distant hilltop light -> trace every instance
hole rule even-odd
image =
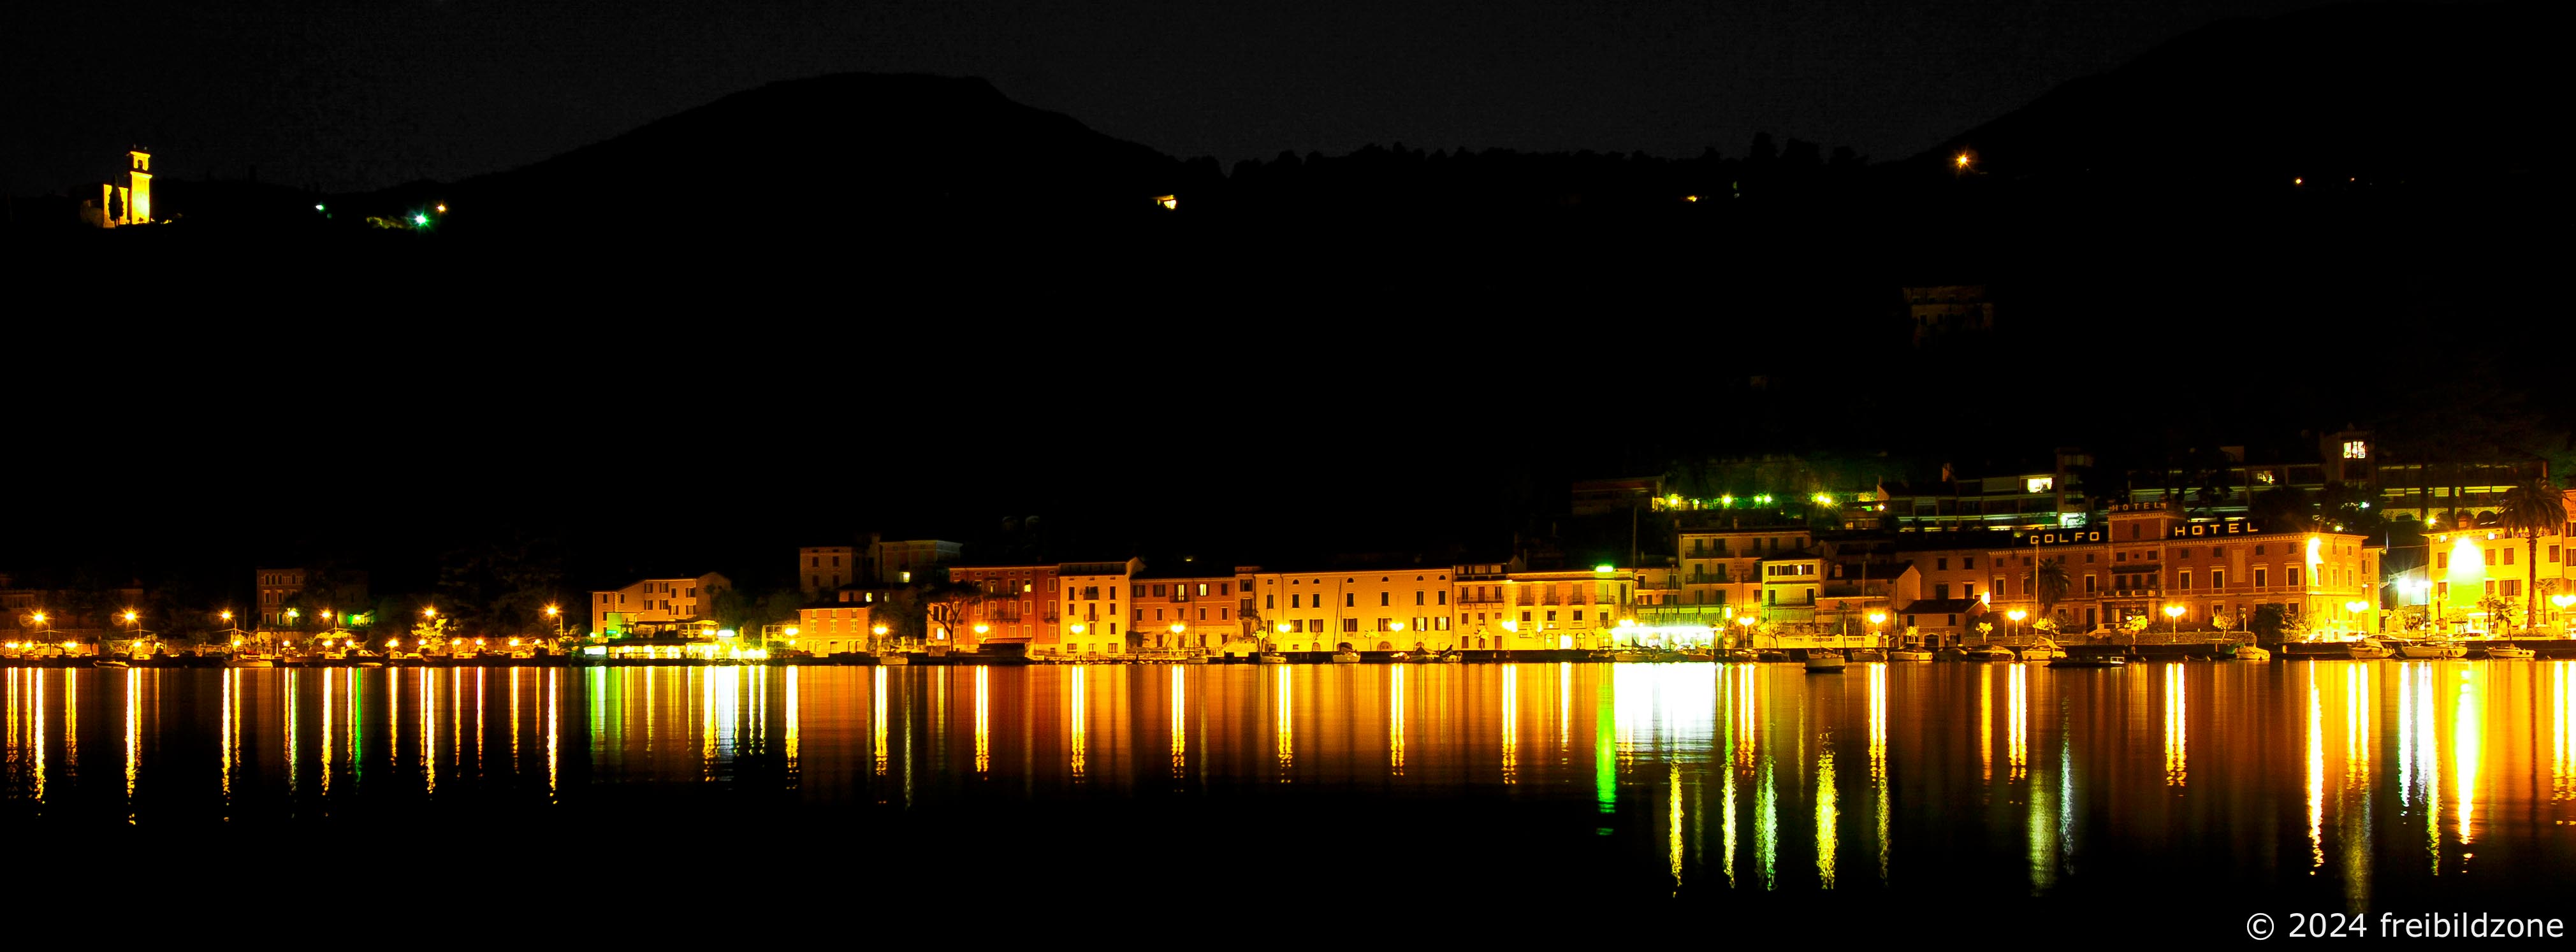
[[[1177,206],[1176,196],[1168,194],[1156,196],[1154,200],[1156,204],[1165,209],[1170,210],[1175,210]]]

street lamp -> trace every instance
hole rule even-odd
[[[2551,595],[2551,602],[2562,614],[2572,606],[2576,606],[2576,594],[2562,594]]]
[[[550,604],[544,607],[544,614],[554,621],[557,629],[557,639],[559,643],[564,636],[562,613],[558,605]],[[789,634],[793,634],[792,628]]]
[[[1881,627],[1887,618],[1886,613],[1873,611],[1867,616],[1872,626],[1872,633],[1873,641],[1880,647],[1885,647],[1883,631]]]
[[[2169,634],[2176,632],[2179,617],[2188,609],[2179,604],[2168,604],[2163,607],[2163,612],[2169,620]]]
[[[888,627],[882,624],[878,624],[873,627],[872,631],[877,641],[881,644],[888,631]]]

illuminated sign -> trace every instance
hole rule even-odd
[[[2026,544],[2038,546],[2081,544],[2100,544],[2108,541],[2108,535],[2105,529],[2068,529],[2033,533],[2026,537]]]
[[[2169,538],[2194,538],[2208,536],[2223,536],[2257,534],[2262,530],[2251,520],[2230,520],[2223,523],[2194,523],[2173,525],[2169,530]]]
[[[2053,492],[2053,477],[2034,477],[2025,479],[2026,487],[2026,492],[2034,494]]]

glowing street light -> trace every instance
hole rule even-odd
[[[2174,631],[2179,619],[2187,610],[2184,606],[2177,604],[2168,604],[2163,607],[2163,613],[2169,618],[2169,632]]]
[[[423,614],[424,618],[434,619],[438,613],[434,606],[423,608]]]
[[[1964,171],[1969,167],[1970,161],[1970,156],[1965,152],[1961,152],[1954,157],[1955,168]]]

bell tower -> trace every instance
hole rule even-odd
[[[139,147],[128,151],[131,162],[129,191],[130,196],[126,202],[127,224],[139,224],[151,222],[152,203],[150,185],[152,177],[149,170],[151,156],[147,150]]]

